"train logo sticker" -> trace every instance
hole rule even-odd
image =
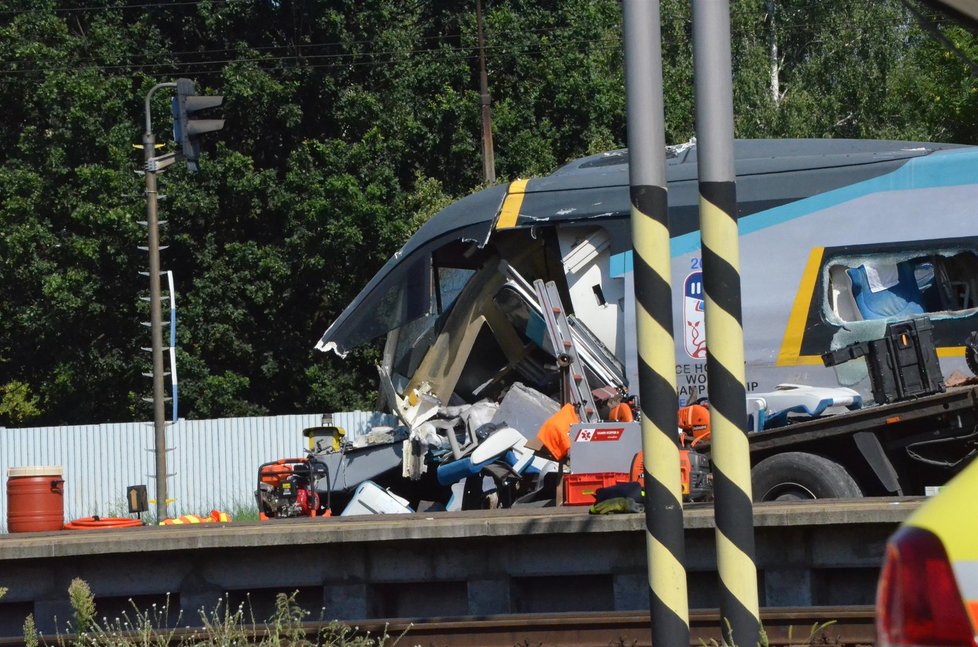
[[[688,274],[684,281],[683,300],[683,323],[684,347],[687,354],[694,359],[706,359],[706,351],[705,320],[704,315],[705,305],[702,275],[702,271],[697,270]]]

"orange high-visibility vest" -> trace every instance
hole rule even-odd
[[[633,422],[633,416],[631,408],[626,402],[621,402],[610,410],[608,417],[608,420],[614,422]]]
[[[560,410],[545,421],[538,431],[537,438],[549,451],[558,462],[567,456],[570,446],[569,433],[571,425],[581,422],[572,404],[567,403]]]

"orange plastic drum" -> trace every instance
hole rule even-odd
[[[62,530],[64,523],[64,489],[63,468],[58,466],[8,467],[7,494],[7,530],[12,533]]]

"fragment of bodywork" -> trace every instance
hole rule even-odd
[[[508,391],[501,402],[491,421],[495,424],[505,424],[520,431],[528,439],[534,438],[541,425],[560,408],[558,403],[540,392],[527,387],[521,383],[517,382]]]
[[[329,451],[317,454],[316,458],[327,466],[330,478],[319,482],[317,489],[324,494],[330,489],[335,493],[350,491],[365,480],[381,480],[383,476],[388,475],[401,466],[401,446],[400,441],[407,437],[407,430],[403,428],[394,428],[376,428],[369,434],[358,438],[352,443],[342,443],[340,452]]]

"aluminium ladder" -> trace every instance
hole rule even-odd
[[[549,338],[553,347],[558,366],[563,376],[562,393],[564,401],[572,403],[582,423],[600,422],[599,417],[570,329],[555,282],[551,281],[545,284],[543,280],[537,279],[534,284]]]

